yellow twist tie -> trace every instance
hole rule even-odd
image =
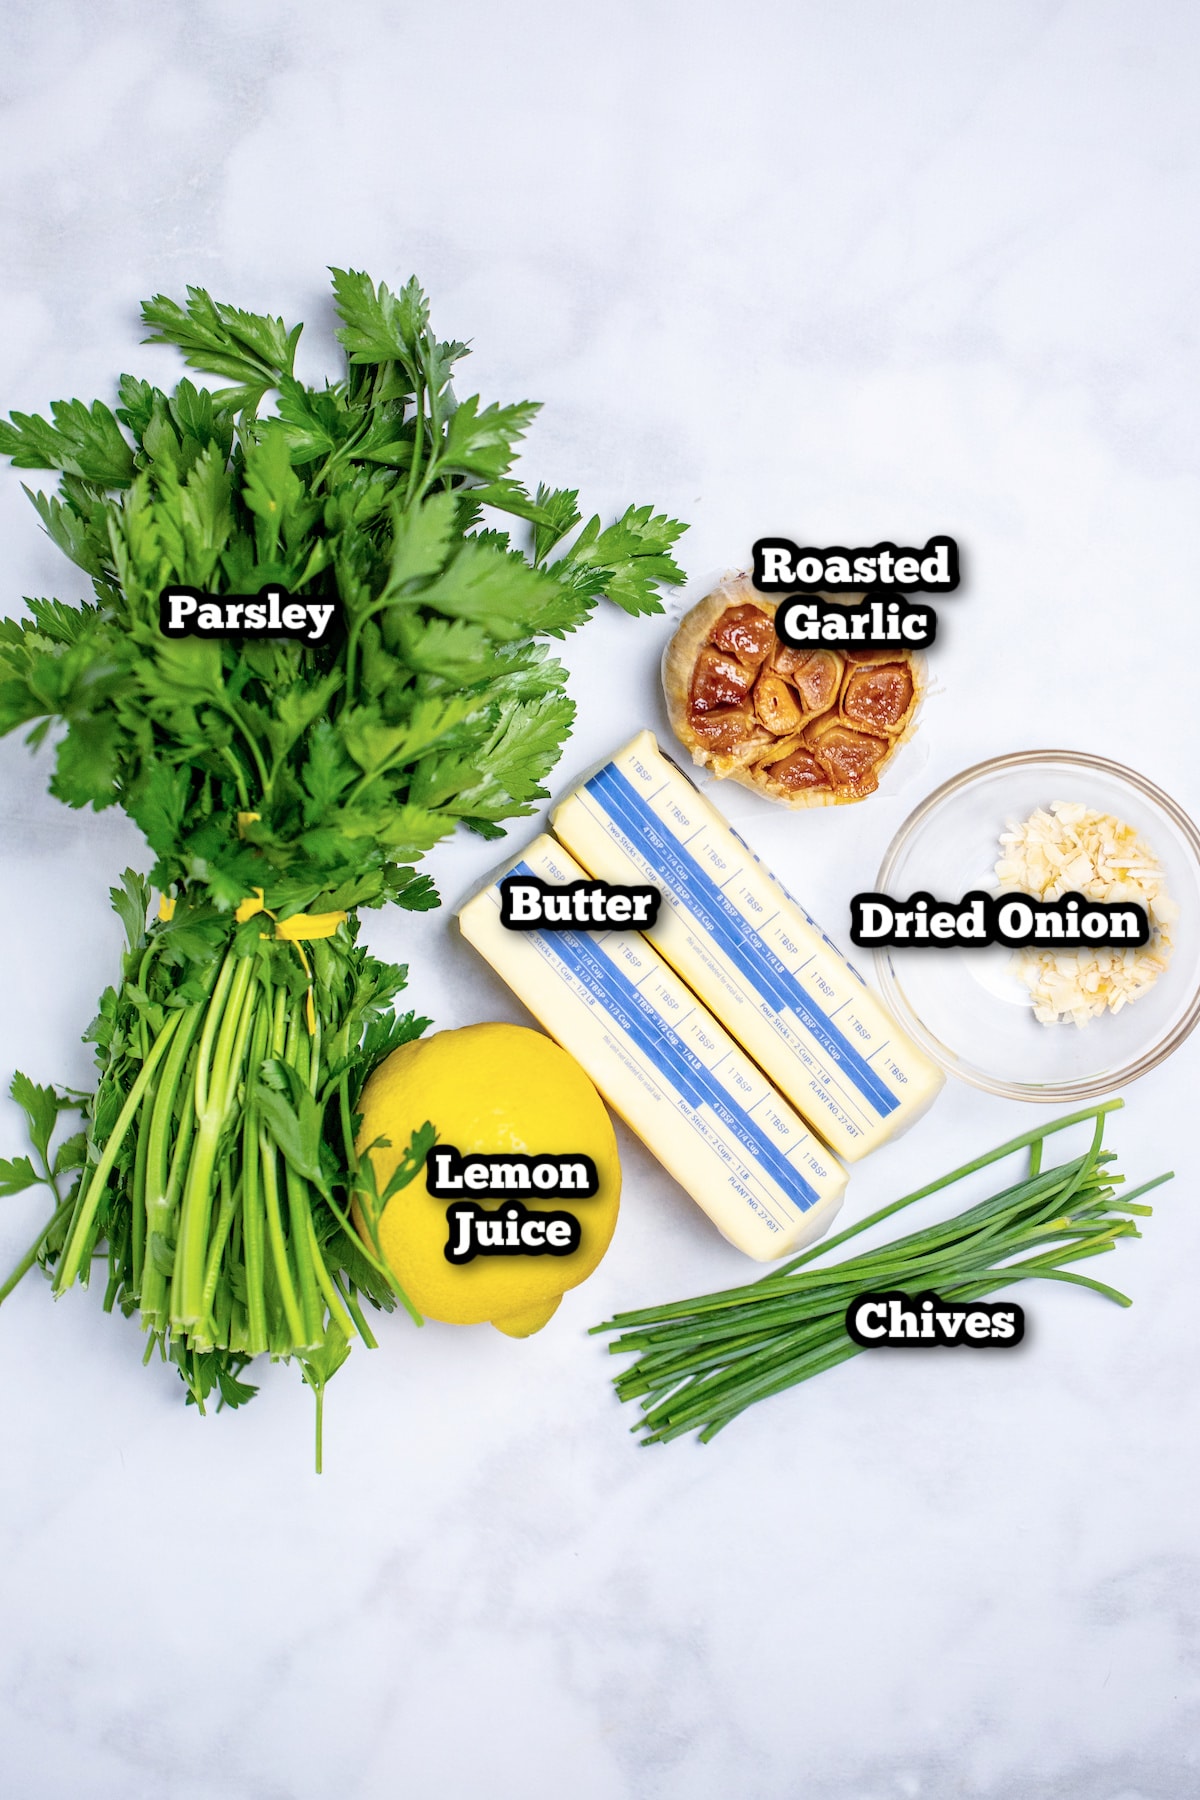
[[[302,947],[304,942],[331,938],[349,915],[344,911],[333,911],[317,914],[298,913],[280,922],[265,906],[263,889],[259,888],[238,904],[234,917],[241,924],[263,912],[275,922],[274,938],[294,944],[308,979],[308,989],[306,997],[306,1018],[310,1035],[315,1035],[317,1024],[312,985],[312,970]],[[158,914],[161,921],[168,922],[173,918],[176,908],[176,899],[164,895],[159,898]],[[251,819],[259,815],[240,815],[240,819]]]
[[[266,911],[263,889],[258,888],[253,891],[253,897],[248,897],[238,904],[234,915],[237,922],[242,923],[261,912]]]
[[[302,947],[303,942],[331,938],[348,916],[345,911],[333,911],[320,914],[296,914],[283,921],[275,920],[275,939],[294,943],[308,979],[306,999],[306,1019],[310,1036],[316,1034],[317,1022],[313,996],[311,967]],[[263,889],[254,889],[254,895],[243,900],[236,909],[235,917],[240,924],[264,911],[273,920],[275,916],[265,907]]]
[[[333,937],[339,925],[349,917],[345,911],[333,911],[320,914],[298,914],[276,923],[275,938],[291,942],[319,940]]]

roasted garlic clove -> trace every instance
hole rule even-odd
[[[693,715],[693,728],[696,738],[711,750],[728,753],[746,750],[757,743],[769,744],[771,740],[759,726],[753,713],[742,709],[729,708]]]
[[[754,681],[754,673],[738,661],[711,648],[706,648],[698,655],[691,681],[690,700],[693,711],[706,712],[740,704],[749,693]]]
[[[805,792],[832,792],[832,784],[826,771],[819,762],[811,749],[802,745],[792,751],[790,755],[770,766],[769,775],[772,784],[789,794]]]
[[[798,674],[812,657],[815,652],[809,649],[799,649],[787,644],[777,638],[769,665],[772,671],[794,684]]]
[[[756,751],[752,760],[756,768],[768,769],[791,754],[805,743],[805,735],[802,728],[784,738],[769,740],[766,746]]]
[[[796,732],[804,716],[792,690],[780,677],[765,671],[759,675],[753,690],[755,713],[760,723],[769,731],[779,737]]]
[[[890,746],[887,739],[851,729],[834,718],[817,722],[810,730],[807,741],[813,755],[835,790],[858,798],[872,792],[878,787],[877,768],[888,754]]]
[[[709,641],[715,648],[735,656],[748,667],[758,669],[766,659],[777,642],[772,618],[755,605],[741,605],[724,611],[710,634]]]
[[[882,664],[859,665],[850,669],[842,692],[840,710],[846,720],[868,731],[893,736],[903,729],[915,701],[915,686],[911,668],[905,664],[890,662]]]
[[[803,712],[810,717],[824,712],[834,705],[842,679],[843,661],[838,653],[827,649],[821,649],[814,652],[794,678],[796,689]]]

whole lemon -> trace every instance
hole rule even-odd
[[[505,1023],[485,1023],[437,1033],[398,1048],[372,1073],[361,1095],[360,1154],[382,1136],[391,1146],[370,1151],[378,1189],[382,1194],[414,1131],[431,1121],[440,1145],[453,1146],[462,1154],[587,1155],[594,1161],[600,1183],[595,1196],[521,1195],[530,1212],[570,1210],[582,1227],[579,1247],[568,1255],[482,1254],[458,1265],[447,1260],[447,1201],[430,1196],[423,1171],[390,1199],[380,1220],[379,1239],[384,1258],[418,1311],[440,1321],[465,1324],[488,1321],[510,1336],[526,1336],[541,1328],[557,1309],[563,1292],[586,1279],[606,1251],[616,1223],[621,1185],[617,1146],[610,1119],[591,1081],[573,1058],[541,1032]],[[492,1212],[504,1201],[467,1194]]]

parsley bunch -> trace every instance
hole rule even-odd
[[[359,906],[438,904],[420,858],[461,823],[489,838],[538,802],[574,718],[563,668],[546,647],[585,622],[602,594],[634,614],[661,611],[655,588],[683,579],[670,551],[683,526],[643,505],[607,527],[582,519],[575,489],[526,489],[510,471],[537,405],[456,400],[450,374],[468,347],[436,338],[416,280],[395,294],[357,271],[332,271],[344,374],[318,388],[293,373],[299,325],[229,306],[192,287],[183,306],[160,295],[142,308],[150,342],[175,345],[190,367],[229,385],[208,389],[183,378],[171,391],[122,375],[116,407],[74,400],[0,422],[0,449],[18,468],[59,470],[57,494],[29,494],[50,536],[92,580],[93,601],[26,600],[28,618],[0,620],[0,732],[28,725],[32,745],[59,730],[51,790],[72,807],[121,805],[147,838],[164,917],[147,923],[148,884],[129,873],[115,898],[130,940],[121,985],[105,994],[93,1029],[101,1081],[87,1105],[84,1167],[36,1250],[60,1291],[108,1255],[107,1305],[136,1312],[200,1405],[216,1384],[228,1404],[253,1392],[237,1378],[250,1355],[298,1356],[317,1391],[355,1333],[371,1341],[358,1301],[393,1304],[392,1281],[352,1226],[352,1208],[371,1225],[388,1198],[368,1191],[370,1161],[354,1155],[354,1102],[371,1065],[428,1022],[392,1016],[406,971],[377,963],[357,942]],[[271,586],[338,601],[342,628],[322,641],[167,639],[158,630],[159,595],[169,586],[243,595]],[[297,915],[342,913],[347,920],[312,942]]]

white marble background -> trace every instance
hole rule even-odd
[[[1200,811],[1195,691],[1197,522],[1197,12],[1186,0],[832,3],[393,4],[204,0],[188,5],[8,1],[0,17],[0,404],[33,410],[60,396],[109,394],[118,369],[168,372],[165,353],[137,349],[136,302],[187,283],[308,321],[306,368],[325,361],[327,262],[427,283],[441,331],[475,340],[467,378],[489,398],[546,401],[523,466],[609,509],[650,498],[694,523],[682,549],[694,595],[771,529],[820,542],[956,533],[970,566],[938,663],[943,687],[902,794],[801,822],[744,798],[738,824],[835,930],[908,807],[958,767],[1002,749],[1055,743],[1116,754]],[[1186,1800],[1200,1792],[1199,1332],[1195,1042],[1132,1090],[1111,1135],[1132,1175],[1179,1169],[1144,1239],[1118,1257],[1132,1313],[1061,1287],[1032,1297],[1034,1339],[1010,1359],[866,1359],[751,1413],[709,1449],[636,1450],[589,1324],[609,1312],[751,1273],[625,1133],[626,1209],[606,1264],[534,1340],[392,1322],[377,1355],[356,1354],[329,1394],[326,1476],[312,1476],[310,1398],[290,1370],[269,1371],[251,1409],[203,1422],[182,1407],[172,1375],[140,1368],[137,1332],[29,1281],[0,1312],[0,1791],[16,1800],[475,1800]],[[141,845],[120,818],[70,815],[45,796],[46,765],[0,743],[1,1069],[83,1081],[89,1062],[77,1039],[117,958],[105,889]],[[654,664],[669,626],[608,614],[571,647],[581,719],[561,779],[660,715]],[[854,1174],[852,1216],[1026,1126],[1034,1112],[952,1084],[927,1122]],[[412,999],[444,1026],[522,1013],[449,930],[446,913],[371,920],[378,947],[413,960]],[[5,608],[29,592],[78,592],[7,471],[0,478],[0,566]],[[437,854],[448,903],[496,858],[474,839]],[[7,1266],[36,1228],[33,1202],[0,1209],[0,1258]],[[0,1102],[0,1154],[20,1148],[16,1110]]]

